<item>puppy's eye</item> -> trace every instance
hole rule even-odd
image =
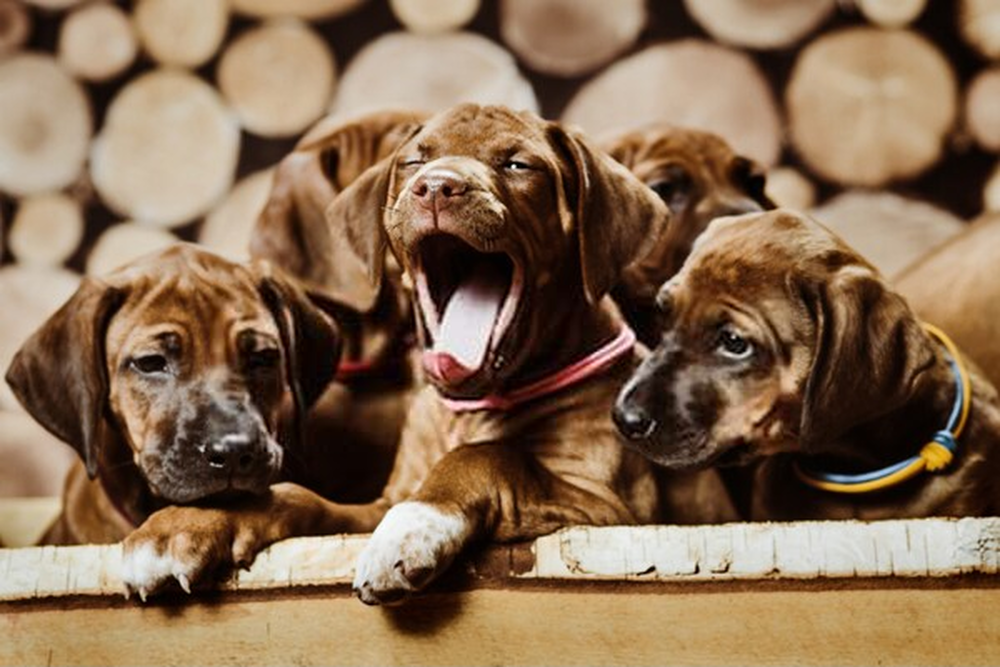
[[[407,168],[416,168],[422,166],[427,162],[423,158],[419,157],[412,157],[402,160],[400,163],[402,167]]]
[[[750,358],[754,353],[754,344],[728,327],[720,329],[716,350],[722,356],[732,360],[737,360],[741,361]]]
[[[150,375],[164,373],[168,370],[168,361],[165,356],[158,354],[150,354],[133,358],[130,362],[130,366],[139,372],[145,375]]]
[[[674,212],[677,212],[687,204],[690,197],[693,184],[690,174],[683,168],[677,165],[672,165],[666,169],[662,177],[647,184]]]
[[[246,357],[245,363],[248,370],[253,371],[268,370],[276,368],[280,362],[280,352],[274,348],[267,348],[249,352]]]
[[[503,169],[510,171],[526,171],[532,169],[531,165],[525,162],[513,159],[508,159],[503,165]]]

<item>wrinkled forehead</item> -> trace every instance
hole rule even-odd
[[[415,148],[428,153],[478,157],[488,154],[493,154],[498,150],[515,150],[526,149],[543,150],[549,146],[546,136],[544,121],[528,112],[516,112],[504,107],[468,105],[462,105],[432,117],[416,135],[409,140],[405,148]]]
[[[243,322],[267,330],[278,330],[258,290],[254,276],[244,267],[213,256],[199,256],[189,253],[178,253],[131,265],[109,277],[109,283],[126,291],[126,299],[109,325],[108,339],[121,341],[142,336],[151,331],[179,330],[197,338],[212,338],[234,324]]]

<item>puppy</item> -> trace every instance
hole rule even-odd
[[[291,397],[292,417],[302,417],[334,375],[339,343],[334,325],[291,282],[261,264],[250,268],[236,265],[196,247],[184,243],[136,261],[99,280],[87,278],[68,302],[22,345],[5,376],[18,399],[38,422],[77,451],[82,459],[66,478],[63,512],[44,538],[46,544],[107,543],[121,540],[155,510],[168,505],[267,493],[291,454],[281,443],[279,416],[285,397]]]
[[[373,113],[345,121],[330,117],[319,122],[279,164],[270,195],[251,235],[251,256],[271,262],[299,280],[313,300],[338,322],[343,350],[335,382],[330,384],[307,419],[304,437],[310,445],[295,463],[294,477],[323,495],[347,502],[367,502],[378,496],[388,477],[405,415],[416,382],[415,363],[412,359],[413,315],[398,266],[388,266],[381,289],[375,294],[365,288],[368,273],[344,244],[335,243],[325,211],[333,201],[362,172],[388,156],[427,115],[423,113],[394,111]],[[331,474],[324,462],[336,457],[339,474]]]
[[[609,415],[616,389],[639,361],[630,331],[621,324],[604,296],[621,272],[666,225],[669,211],[656,194],[581,136],[531,114],[467,103],[435,116],[399,148],[395,156],[363,174],[331,206],[330,218],[344,223],[342,237],[371,270],[371,291],[378,290],[387,246],[415,284],[415,306],[424,366],[431,385],[416,398],[404,427],[398,457],[383,499],[393,506],[374,533],[356,565],[355,591],[368,604],[399,602],[437,577],[466,546],[480,539],[513,540],[531,538],[569,524],[647,523],[661,518],[663,508],[677,520],[698,521],[718,517],[716,508],[690,506],[688,495],[677,507],[661,508],[648,462],[619,446]],[[694,493],[719,482],[707,474],[688,483]]]
[[[602,148],[655,191],[671,210],[671,222],[655,240],[646,254],[624,270],[621,280],[610,294],[642,342],[651,347],[658,343],[661,331],[655,299],[659,287],[679,270],[694,241],[714,218],[775,208],[765,193],[765,170],[755,162],[739,155],[721,137],[708,132],[662,124],[658,124],[609,137],[601,143]]]
[[[889,287],[877,271],[825,227],[800,214],[779,210],[715,220],[697,242],[679,274],[663,286],[657,298],[665,321],[662,341],[623,388],[615,404],[614,420],[632,448],[664,467],[689,469],[760,459],[754,484],[752,514],[755,519],[828,519],[982,515],[1000,510],[996,484],[1000,422],[996,390],[971,367],[971,409],[951,465],[937,473],[919,472],[909,480],[869,493],[840,494],[806,484],[824,472],[851,474],[876,470],[913,457],[947,425],[959,395],[946,347],[926,332],[903,299]],[[932,455],[941,456],[941,447],[930,446]]]

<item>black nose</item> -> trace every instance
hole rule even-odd
[[[620,432],[629,439],[636,440],[649,437],[657,428],[657,421],[643,409],[634,405],[616,405],[613,412],[613,420]]]
[[[258,436],[242,433],[238,434],[228,434],[209,443],[203,450],[203,454],[209,466],[214,469],[227,472],[246,472],[254,467],[262,453]]]

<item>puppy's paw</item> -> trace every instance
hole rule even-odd
[[[212,579],[231,570],[234,565],[247,566],[267,543],[242,529],[236,516],[224,510],[189,507],[169,507],[156,512],[123,541],[122,577],[126,597],[136,592],[143,601],[175,579],[184,591],[190,593],[193,584]]]
[[[353,588],[363,603],[371,605],[400,603],[413,592],[422,588],[447,568],[471,536],[471,526],[464,515],[444,512],[434,506],[419,502],[403,502],[390,510],[375,530],[357,562]]]

